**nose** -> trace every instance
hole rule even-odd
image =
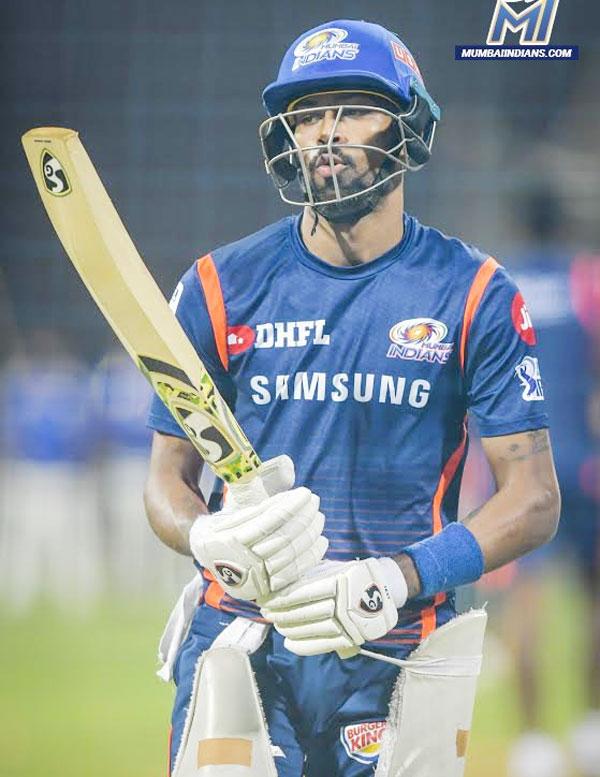
[[[330,137],[332,143],[340,143],[344,142],[340,129],[341,122],[336,122],[340,111],[336,109],[331,109],[324,111],[319,128],[318,145],[325,145],[330,142]],[[334,133],[332,138],[332,132],[335,129]]]

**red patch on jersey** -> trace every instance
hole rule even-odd
[[[237,326],[228,327],[227,332],[227,346],[229,354],[233,355],[237,355],[245,351],[253,345],[255,340],[255,333],[253,329],[246,325],[239,325]]]
[[[523,341],[529,345],[535,345],[537,340],[534,328],[524,299],[521,293],[517,292],[513,299],[511,310],[512,321],[515,329]]]

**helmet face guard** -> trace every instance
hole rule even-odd
[[[435,134],[436,120],[432,115],[427,102],[416,91],[407,110],[390,110],[377,105],[337,104],[291,110],[270,117],[260,125],[259,132],[266,172],[270,175],[282,199],[288,204],[317,206],[343,202],[375,190],[408,170],[413,171],[420,169],[429,159]],[[386,149],[368,144],[334,142],[339,124],[347,116],[348,111],[379,112],[391,119],[390,128],[393,138],[391,147]],[[361,149],[382,162],[373,171],[373,180],[362,188],[347,191],[336,170],[336,162],[344,158],[351,164],[351,158],[343,153],[348,149]],[[306,114],[321,116],[327,111],[333,111],[335,116],[327,142],[300,147],[294,129]],[[322,191],[317,191],[313,181],[311,167],[318,158],[329,167],[331,185]]]

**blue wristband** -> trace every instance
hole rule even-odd
[[[413,561],[421,582],[421,590],[417,598],[428,598],[439,592],[447,591],[459,586],[478,580],[484,572],[484,558],[480,545],[470,530],[462,523],[452,522],[437,534],[407,547],[401,552],[408,555]]]

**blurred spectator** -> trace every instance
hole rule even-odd
[[[24,338],[27,350],[8,359],[2,374],[1,430],[2,434],[2,479],[0,519],[0,573],[7,604],[17,610],[24,610],[40,597],[55,599],[64,605],[84,607],[98,592],[100,579],[98,522],[95,486],[88,465],[95,448],[94,425],[88,398],[89,376],[85,368],[68,350],[58,334],[49,329],[33,331]]]
[[[557,541],[519,561],[516,581],[510,592],[509,623],[515,637],[517,666],[524,730],[509,754],[509,777],[566,777],[569,773],[566,756],[558,742],[543,731],[544,721],[541,703],[540,676],[544,615],[544,574],[556,568],[557,555],[572,561],[581,585],[589,659],[573,655],[572,664],[584,672],[588,711],[572,735],[573,758],[582,777],[600,777],[600,501],[597,486],[598,469],[596,453],[599,439],[592,422],[598,395],[598,345],[600,329],[600,257],[575,256],[561,245],[562,219],[559,202],[549,188],[530,194],[522,207],[521,216],[528,232],[529,248],[507,265],[522,293],[535,326],[555,459],[563,500],[561,523]]]
[[[142,495],[147,472],[151,432],[146,426],[146,416],[152,390],[124,350],[120,346],[107,353],[94,370],[93,381],[93,394],[100,426],[101,452],[98,471],[101,511],[106,540],[106,547],[110,587],[120,595],[135,597],[163,595],[171,596],[178,592],[189,573],[189,563],[168,550],[153,534],[146,519]]]

